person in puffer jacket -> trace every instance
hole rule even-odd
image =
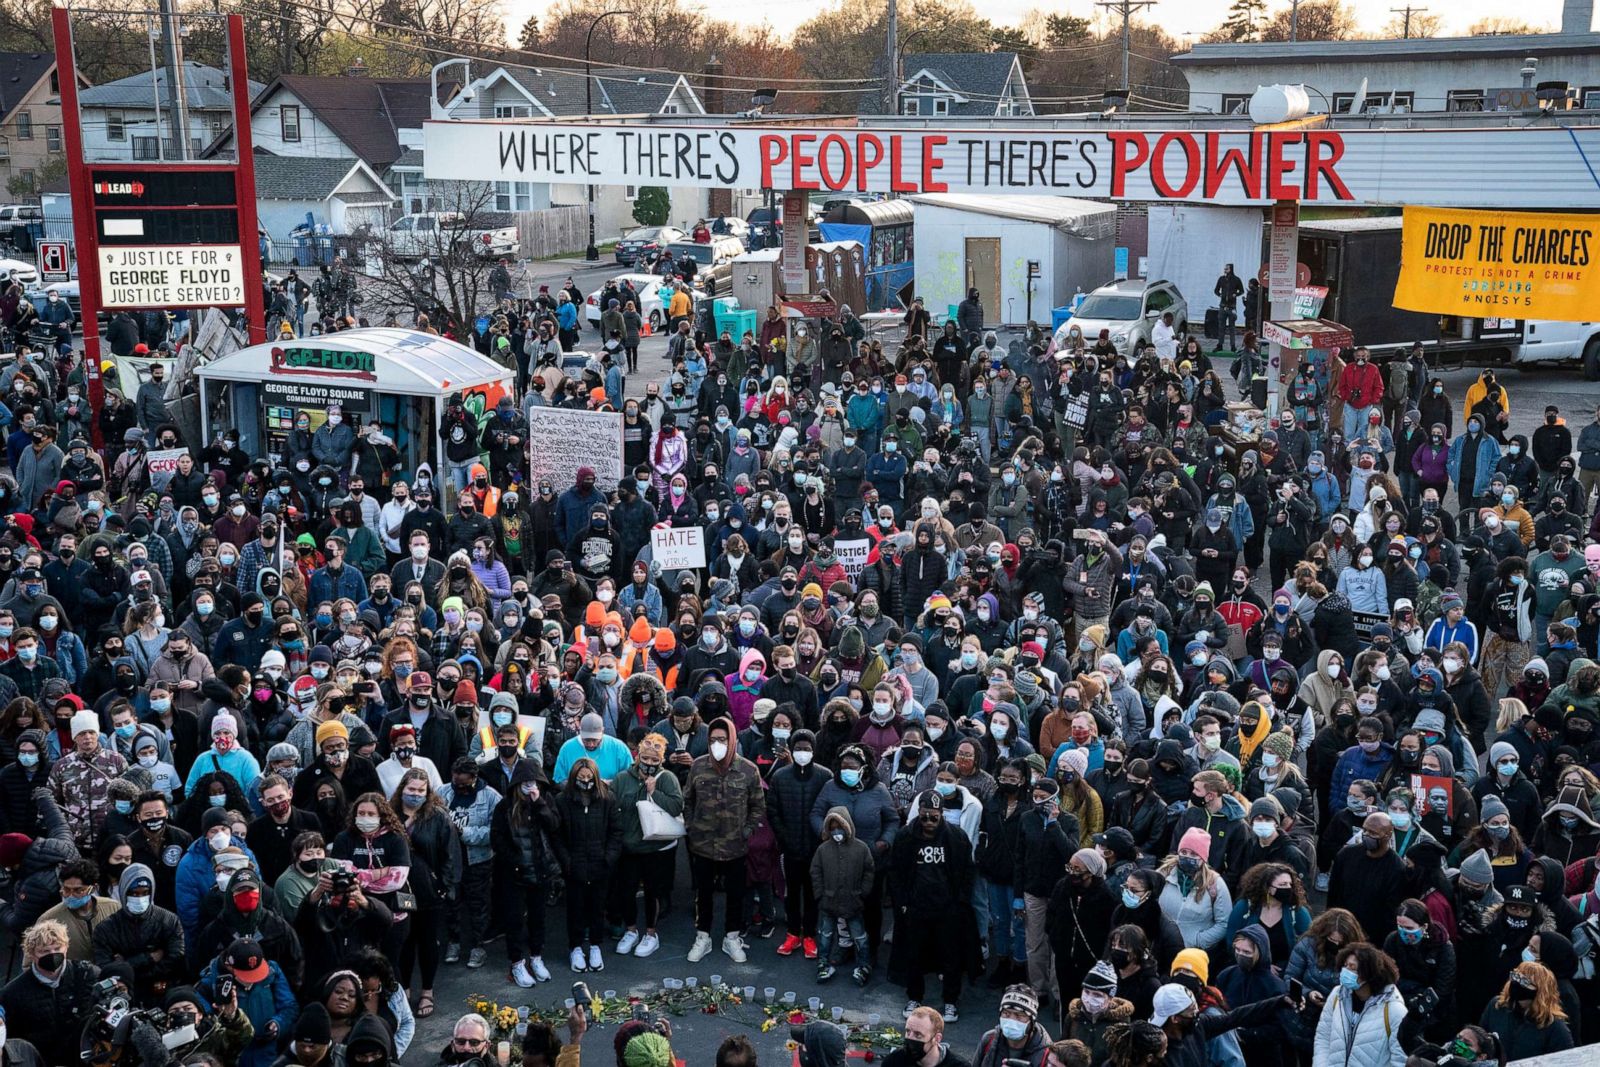
[[[275,1061],[278,1037],[290,1033],[299,1014],[299,1007],[283,969],[264,955],[259,944],[247,939],[239,939],[206,965],[194,989],[213,1004],[217,999],[217,981],[224,973],[234,978],[238,1006],[251,1021],[255,1036],[237,1062],[237,1067],[267,1067]],[[346,1047],[347,1054],[361,1028],[359,1021]]]
[[[17,938],[34,925],[43,913],[61,902],[58,869],[62,864],[79,858],[79,852],[66,821],[49,790],[41,786],[33,791],[33,800],[46,835],[36,838],[20,833],[10,833],[0,836],[0,866],[10,877],[13,890],[9,900],[0,900],[0,926]]]
[[[141,863],[132,863],[123,872],[119,882],[119,897],[123,906],[97,924],[93,930],[94,962],[103,968],[120,961],[133,967],[139,983],[138,993],[142,999],[150,996],[157,982],[163,987],[183,977],[184,941],[181,926],[175,913],[154,904],[155,879],[151,868]],[[162,953],[159,959],[153,958],[155,952]]]
[[[1315,1033],[1313,1059],[1314,1064],[1339,1064],[1345,1067],[1399,1067],[1407,1061],[1398,1039],[1408,1011],[1404,999],[1396,988],[1398,973],[1394,963],[1377,948],[1363,942],[1345,946],[1337,958],[1341,981],[1327,993]],[[1347,987],[1346,971],[1356,980],[1354,990]]]
[[[829,808],[823,819],[821,841],[812,858],[809,871],[809,880],[816,897],[819,914],[818,929],[819,982],[833,976],[835,968],[832,951],[838,920],[844,920],[855,940],[864,941],[868,937],[861,918],[876,881],[874,858],[870,846],[856,836],[855,825],[847,808],[840,806]],[[871,972],[864,962],[854,973],[858,984],[864,984]]]

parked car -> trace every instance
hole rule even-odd
[[[676,262],[681,263],[686,257],[695,259],[697,265],[694,284],[714,298],[719,292],[731,288],[731,260],[745,251],[743,243],[734,237],[714,236],[710,243],[702,243],[687,241],[677,241],[667,247]]]
[[[653,331],[660,331],[667,322],[667,308],[659,292],[663,279],[657,274],[632,272],[614,276],[606,282],[627,280],[638,294],[640,299],[639,312],[649,323]],[[584,312],[586,320],[590,326],[598,330],[604,309],[599,302],[605,285],[587,295]],[[706,297],[703,292],[691,290],[691,297],[697,303]]]
[[[1173,313],[1175,329],[1182,334],[1187,321],[1187,303],[1173,282],[1164,280],[1123,279],[1097,288],[1087,295],[1079,307],[1057,332],[1057,343],[1064,342],[1067,330],[1074,325],[1079,327],[1084,337],[1092,344],[1102,329],[1108,330],[1110,339],[1121,354],[1131,355],[1136,346],[1150,340],[1154,325],[1167,312]]]
[[[506,215],[485,215],[473,220],[478,224],[468,229],[464,215],[449,212],[409,214],[397,219],[384,232],[383,240],[392,256],[401,259],[420,259],[435,256],[466,241],[474,253],[483,258],[515,257],[521,253],[517,228]]]
[[[625,234],[615,247],[616,263],[635,267],[641,258],[648,259],[668,244],[686,239],[688,234],[674,226],[648,226],[637,228]]]
[[[0,284],[6,284],[13,281],[20,283],[25,289],[36,286],[39,281],[38,271],[35,264],[24,260],[7,258],[0,258]]]

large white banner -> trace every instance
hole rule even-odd
[[[1329,204],[1426,204],[1435,206],[1600,208],[1600,186],[1587,160],[1600,160],[1600,129],[1581,126],[1455,129],[1118,129],[909,130],[892,127],[769,127],[740,125],[576,124],[502,120],[425,122],[425,175],[429,180],[512,181],[899,193],[1037,194],[1230,205],[1261,204],[1282,200]]]

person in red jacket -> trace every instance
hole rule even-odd
[[[1371,362],[1369,350],[1359,346],[1354,353],[1354,362],[1344,365],[1337,388],[1337,395],[1344,404],[1343,429],[1346,440],[1355,440],[1357,435],[1365,431],[1369,409],[1381,410],[1384,386],[1381,370]]]

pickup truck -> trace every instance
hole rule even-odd
[[[422,213],[402,216],[382,232],[381,242],[394,257],[402,259],[422,259],[437,256],[462,244],[467,245],[474,254],[484,258],[517,257],[520,252],[518,232],[513,219],[506,213],[483,213],[474,220],[475,225],[469,229],[463,216],[458,213]]]
[[[1519,365],[1541,362],[1580,361],[1584,378],[1591,381],[1600,380],[1600,321],[1572,322],[1545,320],[1526,320],[1522,344],[1514,351],[1513,362]]]

